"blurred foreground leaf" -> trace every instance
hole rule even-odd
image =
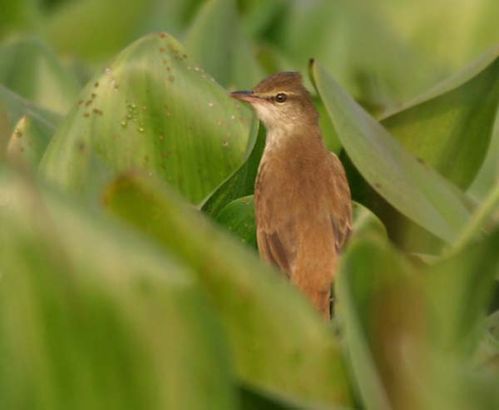
[[[497,251],[499,236],[499,230],[478,245],[465,249],[462,253],[428,268],[413,266],[384,241],[374,237],[364,240],[354,240],[343,257],[337,289],[340,320],[344,328],[351,361],[363,402],[371,408],[379,409],[390,408],[428,409],[452,408],[457,409],[488,409],[497,406],[499,399],[493,377],[483,368],[476,368],[472,358],[483,330],[483,322],[491,294],[492,283],[499,270],[499,255]]]
[[[157,239],[162,245],[195,271],[216,308],[229,337],[238,375],[242,381],[267,390],[282,393],[300,400],[319,402],[327,404],[348,404],[351,399],[340,349],[330,330],[301,295],[276,272],[272,270],[210,223],[207,218],[184,206],[159,184],[136,175],[125,175],[110,186],[105,197],[105,203],[111,212]]]
[[[411,389],[412,384],[408,384],[405,394],[395,398],[397,391],[404,383],[408,383],[405,361],[400,360],[401,351],[398,347],[405,332],[409,333],[408,343],[413,343],[413,326],[421,326],[418,315],[414,316],[418,309],[413,296],[409,291],[410,284],[406,267],[394,252],[388,252],[380,239],[372,238],[368,240],[353,241],[343,257],[337,283],[335,287],[338,301],[337,308],[340,320],[345,329],[346,340],[355,377],[364,403],[374,409],[399,408],[418,408],[417,397]],[[405,298],[406,304],[399,306],[399,299]],[[413,348],[409,345],[410,351],[407,353],[413,354]],[[408,407],[409,402],[413,402],[414,407]],[[401,306],[408,306],[405,310],[401,311]],[[410,313],[410,319],[403,318]]]
[[[249,129],[249,114],[236,102],[230,99],[225,91],[197,67],[191,66],[188,58],[180,44],[168,34],[161,33],[142,38],[123,51],[115,62],[85,88],[78,106],[74,108],[59,128],[47,150],[41,164],[42,173],[50,180],[74,192],[83,192],[92,171],[92,156],[98,158],[110,171],[115,172],[137,168],[159,176],[174,186],[192,202],[199,202],[242,163],[246,149]]]
[[[1,276],[0,299],[0,404],[5,409],[37,408],[42,409],[205,409],[208,402],[216,408],[237,408],[224,343],[220,331],[193,276],[165,253],[129,232],[116,227],[100,215],[91,214],[49,192],[39,191],[33,183],[1,168],[0,173],[0,267]]]

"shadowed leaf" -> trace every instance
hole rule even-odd
[[[226,205],[215,217],[215,221],[226,228],[244,243],[256,249],[257,248],[256,235],[256,229],[254,209],[253,197],[252,195],[239,198]]]
[[[255,181],[261,156],[263,152],[265,144],[265,132],[264,128],[260,126],[258,122],[254,120],[249,145],[251,151],[244,163],[211,194],[207,198],[207,199],[201,207],[202,211],[210,215],[215,216],[230,202],[241,197],[253,194]]]

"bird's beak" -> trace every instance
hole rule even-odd
[[[251,103],[259,99],[259,97],[251,90],[247,91],[235,91],[230,93],[230,96],[238,100]]]

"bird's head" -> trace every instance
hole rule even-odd
[[[286,128],[298,126],[308,126],[317,124],[318,119],[318,115],[312,102],[310,95],[303,84],[301,75],[296,72],[283,72],[272,75],[260,82],[253,90],[245,91],[236,91],[231,93],[232,97],[250,104],[256,112],[259,119],[263,122],[267,129],[280,128]]]

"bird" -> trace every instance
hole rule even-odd
[[[254,196],[257,244],[260,257],[265,261],[276,266],[309,300],[322,317],[328,321],[331,317],[332,288],[338,267],[338,258],[352,230],[352,206],[350,190],[345,171],[339,158],[327,149],[321,133],[318,114],[310,94],[303,84],[302,76],[297,72],[280,72],[265,78],[250,91],[233,91],[230,96],[251,106],[266,129],[266,139],[255,182]]]

